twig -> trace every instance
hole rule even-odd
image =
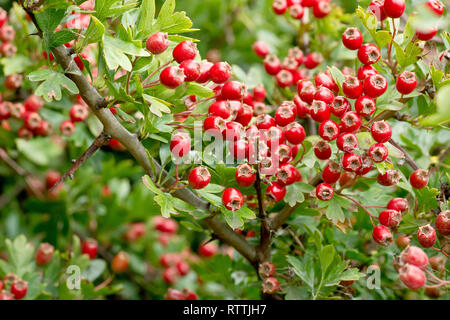
[[[256,179],[254,185],[257,194],[258,204],[258,216],[261,220],[260,244],[258,248],[258,258],[259,262],[270,261],[270,252],[272,237],[271,238],[272,233],[269,220],[266,216],[264,210],[264,206],[261,189],[261,179],[259,169],[256,165]]]
[[[391,138],[389,141],[389,143],[398,149],[404,154],[405,160],[414,170],[418,170],[419,168],[417,164],[415,162],[408,154],[396,141]]]

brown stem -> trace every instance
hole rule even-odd
[[[417,164],[415,162],[401,146],[395,141],[391,138],[389,141],[389,143],[398,149],[402,152],[405,158],[405,160],[414,170],[418,170],[419,168]]]

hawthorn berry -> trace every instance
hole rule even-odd
[[[328,201],[332,199],[334,195],[334,190],[332,186],[330,184],[326,183],[320,183],[316,188],[316,197],[321,200],[324,201]]]
[[[302,3],[301,4],[305,7],[311,7],[315,6],[315,4],[319,1],[317,0],[302,0]]]
[[[25,115],[24,122],[25,126],[32,131],[37,130],[40,126],[41,121],[42,123],[42,119],[38,113],[34,112],[30,112]]]
[[[351,76],[346,76],[344,81],[342,85],[343,91],[346,97],[350,99],[356,99],[360,97],[362,95],[363,91],[363,85],[358,79],[358,78]]]
[[[263,129],[268,130],[273,127],[275,126],[275,119],[270,116],[266,114],[262,114],[258,116],[257,115],[255,123],[258,129],[263,130]]]
[[[357,73],[357,77],[360,81],[364,81],[368,76],[373,75],[375,75],[379,72],[371,65],[364,65],[359,68]]]
[[[387,186],[397,185],[401,177],[397,170],[391,169],[387,169],[384,174],[380,173],[379,173],[377,177],[377,181],[380,185]]]
[[[175,289],[169,288],[166,294],[165,295],[165,299],[168,300],[173,300],[171,301],[178,300],[185,300],[186,298],[184,293],[180,291]]]
[[[203,125],[203,130],[207,133],[211,135],[218,136],[222,136],[222,135],[226,128],[226,123],[224,119],[218,116],[212,116],[205,118]],[[190,141],[189,139],[189,143],[190,145]]]
[[[266,278],[271,277],[275,275],[276,269],[273,263],[267,262],[265,262],[260,264],[258,269],[261,276]]]
[[[358,28],[347,28],[344,32],[342,37],[342,41],[345,47],[346,47],[351,50],[358,50],[361,46],[363,42],[363,37],[361,33]]]
[[[5,80],[4,84],[7,89],[14,90],[18,88],[22,85],[23,81],[23,76],[19,74],[11,74],[5,78]]]
[[[400,235],[396,240],[396,244],[398,248],[402,249],[402,250],[409,246],[411,241],[410,237],[409,237],[405,235]]]
[[[300,124],[296,122],[292,122],[286,126],[284,131],[284,135],[287,141],[292,144],[295,145],[301,144],[304,140],[306,136],[306,133],[304,127]]]
[[[192,291],[187,289],[183,289],[183,292],[185,296],[185,300],[198,300],[198,298],[197,294]]]
[[[169,218],[165,218],[160,216],[156,216],[154,219],[154,223],[155,229],[160,231],[164,233],[173,234],[178,230],[178,226],[177,222],[173,219]]]
[[[4,291],[0,291],[0,300],[14,300],[14,295],[11,293]]]
[[[424,188],[428,183],[429,177],[429,175],[427,171],[422,169],[418,169],[412,173],[409,180],[410,180],[410,183],[413,188],[420,189]]]
[[[288,9],[287,0],[274,0],[272,3],[272,8],[275,14],[280,15],[284,14],[287,10]]]
[[[286,126],[294,121],[296,117],[296,108],[294,104],[290,105],[283,105],[278,108],[277,109],[275,113],[274,118],[276,124],[283,127]]]
[[[111,262],[111,266],[112,270],[116,273],[121,273],[125,272],[128,268],[129,264],[129,256],[126,252],[122,251],[119,251],[113,258]]]
[[[194,59],[197,55],[198,51],[196,44],[191,41],[187,40],[180,42],[174,49],[172,55],[173,53],[173,58],[179,63],[181,63],[186,60],[190,60]]]
[[[268,294],[272,294],[278,291],[279,289],[279,281],[274,277],[269,277],[264,280],[262,285],[263,291],[264,293]]]
[[[9,25],[3,25],[0,29],[0,39],[1,41],[6,43],[11,41],[14,39],[15,35],[15,31],[13,27]]]
[[[302,177],[300,173],[297,168],[291,164],[287,163],[283,163],[285,164],[280,165],[276,172],[276,178],[279,180],[275,181],[280,185],[290,185],[294,183],[302,180]]]
[[[253,111],[251,107],[247,105],[243,105],[242,109],[242,113],[238,115],[235,119],[235,121],[245,127],[250,123],[253,117]]]
[[[329,73],[325,72],[319,72],[315,77],[314,82],[317,88],[318,87],[325,87],[332,91],[335,95],[339,93],[339,88],[338,86]]]
[[[386,246],[390,245],[392,243],[393,239],[391,232],[386,226],[382,225],[377,225],[373,230],[372,234],[374,241],[381,245]]]
[[[254,168],[248,164],[246,163],[245,163],[238,166],[235,173],[235,178],[239,186],[246,187],[252,186],[256,178],[256,172]]]
[[[168,285],[176,283],[179,279],[180,275],[176,267],[168,267],[170,268],[166,268],[163,272],[163,279]]]
[[[383,0],[372,0],[369,6],[369,11],[370,11],[377,17],[378,21],[382,21],[386,19],[387,17],[384,9],[385,1]]]
[[[346,97],[340,96],[336,96],[332,104],[330,105],[330,109],[331,113],[335,115],[336,117],[340,117],[345,113],[351,109],[351,106],[349,102]]]
[[[182,158],[188,154],[190,150],[191,146],[191,140],[188,133],[186,132],[179,131],[172,136],[170,143],[170,149],[173,156],[178,158]]]
[[[409,206],[408,207],[408,202],[406,199],[402,198],[392,198],[387,205],[387,209],[390,209],[398,211],[403,212],[407,211]]]
[[[387,82],[385,78],[381,75],[379,74],[374,74],[376,75],[371,75],[366,78],[364,82],[363,87],[364,94],[372,98],[377,98],[385,93],[387,89]]]
[[[19,300],[25,297],[27,293],[28,289],[28,284],[26,281],[22,280],[19,280],[12,283],[11,288],[11,292],[16,300]]]
[[[239,210],[242,207],[243,203],[243,197],[240,191],[234,188],[228,188],[226,189],[225,189],[222,195],[222,201],[224,205],[228,210],[235,211]]]
[[[294,79],[292,73],[287,70],[281,70],[276,74],[275,78],[277,82],[278,86],[282,87],[280,88],[285,88],[291,86],[293,83]]]
[[[29,96],[28,96],[26,100],[24,102],[24,106],[27,111],[32,112],[36,112],[40,109],[41,109],[44,103],[42,98],[33,94]]]
[[[444,7],[445,8],[443,4],[440,0],[428,0],[426,3],[427,8],[429,9],[439,17],[443,15],[444,11]]]
[[[436,232],[434,228],[429,224],[419,227],[417,237],[418,235],[418,240],[421,246],[425,248],[428,248],[433,247],[436,241]]]
[[[311,105],[310,110],[310,115],[312,119],[320,123],[324,122],[330,118],[331,113],[329,105],[322,101],[318,100],[314,100]]]
[[[340,127],[341,131],[346,132],[353,132],[357,131],[360,127],[362,123],[361,119],[356,113],[352,111],[347,111],[349,112],[344,113],[342,117],[341,116]]]
[[[338,163],[334,161],[330,161],[324,169],[322,173],[322,179],[323,179],[325,183],[331,184],[336,183],[339,179],[341,175],[341,167]]]
[[[426,277],[423,271],[419,268],[413,265],[407,264],[406,264],[399,269],[399,278],[408,288],[413,290],[417,290],[421,288],[425,285],[426,279]]]
[[[413,72],[405,71],[398,76],[396,83],[396,87],[399,92],[403,95],[406,95],[412,92],[417,86],[417,78],[416,76]]]
[[[176,264],[176,268],[178,272],[181,276],[183,276],[189,273],[190,269],[190,268],[189,264],[185,261],[180,261]]]
[[[213,64],[207,61],[201,61],[200,64],[200,75],[197,79],[196,82],[199,83],[204,83],[210,80],[210,70],[213,65]],[[219,86],[215,88],[220,90],[220,88]],[[217,96],[217,91],[216,94]]]
[[[419,268],[423,270],[425,270],[428,266],[429,265],[429,261],[428,257],[424,251],[420,248],[416,246],[410,246],[405,249],[401,252],[400,258],[403,262],[409,264],[414,265]]]
[[[369,44],[363,44],[359,49],[357,54],[358,58],[362,64],[367,65],[371,65],[379,61],[381,54],[380,50],[376,45],[368,43]]]
[[[308,104],[301,99],[298,95],[296,95],[293,100],[293,101],[297,108],[296,113],[299,118],[305,118],[309,113],[309,108]]]
[[[312,52],[306,56],[304,63],[305,67],[309,69],[313,69],[315,68],[323,62],[323,57],[320,53],[316,52]]]
[[[265,100],[266,94],[266,90],[264,86],[265,85],[260,84],[258,85],[256,85],[253,89],[253,99],[256,101],[261,102]]]
[[[232,72],[231,67],[228,63],[224,62],[220,62],[216,63],[210,68],[209,73],[210,79],[215,83],[220,84],[224,83],[228,81],[230,77]]]
[[[200,245],[199,250],[198,250],[200,255],[203,257],[208,258],[213,256],[217,254],[218,252],[218,248],[216,244],[212,242],[210,242]]]
[[[352,151],[358,147],[358,140],[355,134],[347,132],[344,132],[337,137],[336,146],[337,144],[338,149],[347,153]]]
[[[147,50],[156,55],[159,54],[163,53],[169,46],[168,34],[166,33],[161,32],[157,32],[148,37],[146,41],[146,46]]]
[[[371,156],[372,161],[376,163],[380,163],[387,159],[389,153],[387,148],[384,144],[378,143],[371,146],[368,151],[370,158]]]
[[[426,41],[430,40],[437,34],[438,30],[439,29],[435,26],[433,26],[425,28],[416,30],[416,32],[415,34],[418,39],[422,41]]]
[[[437,217],[435,223],[437,231],[441,234],[445,236],[446,236],[450,235],[450,210],[448,210],[441,212]]]
[[[352,187],[356,182],[357,178],[357,176],[354,172],[344,171],[343,171],[339,179],[339,184],[341,187],[341,189],[348,188]]]
[[[246,89],[245,85],[237,81],[229,81],[224,84],[222,88],[221,95],[224,99],[231,100],[240,100],[243,96]]]
[[[8,16],[8,13],[2,8],[0,8],[0,28],[4,25],[7,20]]]
[[[205,187],[209,184],[211,177],[210,173],[206,167],[199,166],[191,170],[191,171],[188,177],[189,185],[194,189],[201,189]]]
[[[253,51],[255,52],[257,56],[261,58],[265,58],[269,53],[270,55],[270,50],[267,44],[263,41],[256,41],[252,46]]]
[[[321,138],[327,141],[331,141],[336,139],[338,137],[339,133],[339,128],[336,122],[332,120],[327,120],[323,122],[322,122],[319,127],[319,134]]]
[[[189,82],[196,81],[199,77],[201,72],[200,69],[200,65],[197,61],[191,60],[186,60],[181,63],[179,67],[183,70],[184,76],[185,76],[184,81]]]
[[[429,263],[432,269],[436,271],[441,274],[443,274],[445,271],[446,259],[441,255],[437,255],[429,258]]]
[[[376,110],[376,101],[373,99],[367,96],[361,96],[356,100],[355,105],[355,110],[360,117],[367,117],[372,115]]]
[[[269,54],[269,55],[266,56],[264,60],[264,65],[266,72],[270,75],[276,75],[281,69],[281,62],[277,56]]]
[[[220,117],[224,119],[228,119],[231,116],[230,107],[229,103],[225,100],[220,100],[222,101],[217,101],[211,104],[209,107],[208,111],[210,115],[216,116]]]
[[[386,121],[382,120],[381,121],[377,121],[373,123],[370,130],[371,130],[371,134],[374,140],[379,143],[384,143],[390,140],[392,135],[392,130],[390,126]]]
[[[290,5],[289,12],[290,15],[293,19],[300,20],[303,18],[304,14],[304,7],[299,4],[295,4],[291,6]]]
[[[318,0],[314,6],[313,9],[313,15],[317,18],[322,18],[326,16],[331,12],[331,8],[330,4],[328,0]]]
[[[272,184],[268,186],[268,188],[266,190],[266,196],[271,200],[275,202],[277,202],[282,201],[286,194],[286,187],[276,182],[272,182]]]
[[[35,258],[37,265],[42,266],[47,264],[52,260],[54,253],[54,248],[51,244],[47,243],[41,243],[37,251]]]
[[[83,242],[82,247],[82,253],[88,255],[90,259],[95,259],[97,255],[98,249],[98,243],[96,240],[92,239],[87,239]]]
[[[319,140],[315,145],[314,148],[314,153],[317,158],[321,160],[326,160],[330,158],[332,152],[331,147],[327,142],[323,140]]]
[[[311,105],[314,100],[314,97],[316,90],[315,86],[309,81],[301,81],[297,84],[298,90],[298,94],[301,99],[302,100],[307,103]]]
[[[356,173],[361,176],[362,176],[368,173],[372,170],[373,164],[373,162],[367,152],[364,152],[361,156],[361,168],[357,170],[357,172]]]
[[[394,210],[392,210],[388,209],[381,212],[380,213],[378,218],[381,224],[389,228],[396,227],[400,224],[402,217],[401,212]]]
[[[73,123],[77,122],[81,122],[86,120],[89,114],[88,109],[89,108],[84,105],[78,104],[74,104],[69,111],[69,115]]]
[[[385,0],[384,7],[384,11],[387,16],[393,18],[398,18],[402,16],[404,12],[406,7],[405,0]]]
[[[316,91],[314,95],[314,100],[319,100],[324,102],[329,105],[333,103],[335,97],[332,91],[326,87],[319,87]]]
[[[362,165],[361,162],[361,158],[358,154],[354,153],[345,153],[343,157],[341,158],[341,162],[342,168],[346,171],[352,172],[356,172],[360,169]]]
[[[160,74],[160,83],[169,88],[174,89],[181,85],[185,80],[186,78],[184,71],[180,67],[176,66],[169,66],[165,68],[164,68]]]

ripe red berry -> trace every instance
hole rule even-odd
[[[350,110],[351,108],[351,106],[349,102],[346,98],[342,96],[338,96],[337,98],[336,96],[333,102],[330,106],[330,110],[335,116],[340,117],[346,112]]]
[[[243,203],[243,197],[240,191],[234,188],[228,188],[226,189],[225,189],[222,195],[222,201],[224,205],[228,210],[235,211],[239,210],[242,207]]]
[[[364,152],[361,156],[361,167],[356,173],[361,176],[362,176],[368,173],[372,170],[373,164],[373,163],[370,157],[367,152]]]
[[[381,245],[386,246],[390,245],[393,242],[393,238],[391,232],[386,226],[382,225],[377,225],[373,230],[372,234],[374,241]]]
[[[356,100],[355,105],[355,110],[360,117],[367,117],[373,114],[376,110],[376,101],[373,99],[367,96],[361,96]]]
[[[360,81],[364,81],[368,76],[377,74],[379,72],[371,65],[364,65],[359,68],[357,73],[357,77]]]
[[[367,65],[371,65],[375,63],[380,59],[381,55],[380,50],[376,45],[368,43],[369,44],[365,44],[360,47],[357,54],[359,59],[362,64]]]
[[[331,113],[329,105],[322,101],[318,100],[314,100],[311,105],[310,110],[310,114],[312,119],[320,123],[321,123],[330,118]]]
[[[401,177],[397,170],[391,169],[387,169],[384,174],[380,173],[379,173],[377,177],[377,181],[380,185],[387,186],[397,185]]]
[[[51,244],[47,243],[41,243],[36,254],[35,260],[38,265],[41,266],[45,265],[49,263],[53,257],[54,252],[54,248]]]
[[[334,190],[332,186],[330,184],[326,183],[320,183],[316,188],[316,197],[321,200],[324,201],[328,201],[332,199],[334,195]]]
[[[396,83],[396,87],[399,92],[403,95],[406,95],[412,92],[417,86],[417,78],[416,76],[413,72],[405,71],[398,76]]]
[[[28,289],[28,284],[27,282],[22,280],[19,280],[12,283],[11,288],[11,292],[16,300],[19,300],[25,297],[27,293]]]
[[[160,54],[166,50],[169,46],[168,33],[158,32],[153,34],[146,40],[146,46],[147,50],[156,55]]]
[[[369,148],[368,152],[373,162],[378,163],[380,163],[387,159],[389,153],[387,148],[384,144],[378,143],[373,145]]]
[[[195,58],[198,52],[198,50],[196,44],[191,41],[187,40],[182,42],[181,42],[174,48],[173,53],[172,53],[175,60],[179,63],[183,62],[185,60],[191,60]]]
[[[425,28],[417,29],[415,34],[418,39],[422,41],[428,41],[432,39],[437,33],[438,32],[438,28],[435,26],[431,26]]]
[[[24,106],[27,111],[32,112],[36,112],[42,107],[44,103],[42,98],[33,94],[29,96],[28,97],[24,102]]]
[[[418,232],[418,240],[422,247],[427,248],[433,247],[436,241],[436,232],[434,228],[429,224],[419,227]]]
[[[443,4],[440,0],[428,0],[426,3],[427,8],[428,8],[439,17],[443,15],[444,11],[444,7],[445,8]]]
[[[378,218],[380,223],[385,226],[390,228],[395,227],[396,227],[400,224],[402,217],[401,212],[394,210],[392,210],[388,209],[381,212],[380,213]]]
[[[384,10],[384,6],[385,4],[384,0],[372,0],[369,6],[369,11],[370,11],[377,17],[378,21],[382,21],[386,19],[387,18],[386,14]]]
[[[256,55],[260,57],[261,58],[265,58],[270,52],[270,50],[267,44],[263,41],[256,41],[252,46],[253,51],[257,54]]]
[[[244,127],[248,126],[248,125],[251,121],[253,117],[253,110],[250,106],[246,105],[244,105],[242,109],[242,113],[236,117],[235,121],[238,123],[239,123]]]
[[[385,0],[384,9],[385,12],[388,17],[394,18],[398,18],[402,16],[404,12],[406,7],[405,0]]]
[[[289,12],[290,15],[293,19],[300,20],[303,18],[304,14],[304,7],[299,4],[295,4],[291,6],[290,5]]]
[[[191,170],[191,171],[188,177],[189,185],[194,189],[201,189],[205,187],[209,184],[211,177],[210,173],[206,167],[199,166]]]
[[[214,83],[220,84],[224,83],[228,81],[230,77],[232,72],[231,67],[228,63],[224,62],[219,62],[214,64],[211,68],[209,72],[210,78]]]
[[[15,31],[13,27],[9,25],[3,25],[0,29],[0,39],[1,41],[6,43],[11,41],[14,40],[15,35]]]
[[[42,120],[42,119],[38,113],[34,112],[29,112],[31,113],[27,113],[24,120],[24,123],[27,128],[32,131],[36,130],[40,127]]]
[[[96,240],[92,239],[87,239],[83,242],[82,249],[82,253],[88,255],[90,259],[95,259],[97,255],[98,249],[98,244]]]
[[[332,184],[338,181],[341,175],[341,168],[339,164],[338,163],[334,161],[330,161],[324,169],[322,173],[322,178],[326,183],[331,184]]]
[[[113,258],[111,262],[111,266],[112,270],[116,273],[121,273],[125,272],[128,268],[129,264],[129,256],[126,252],[122,251],[118,252]]]
[[[201,61],[200,64],[200,75],[196,81],[198,83],[204,83],[210,80],[210,76],[209,72],[213,64],[207,61]],[[217,88],[220,89],[219,85]]]
[[[428,184],[429,176],[427,171],[422,169],[418,169],[411,174],[410,178],[410,182],[412,187],[417,189],[421,189],[425,187]]]
[[[317,0],[302,0],[302,3],[301,4],[305,7],[312,7],[319,1]]]
[[[2,27],[5,23],[6,22],[8,17],[8,13],[2,8],[0,8],[0,27]]]
[[[4,84],[7,89],[14,90],[18,88],[22,85],[23,81],[23,76],[19,74],[11,74],[5,78],[5,80]]]
[[[320,53],[316,52],[314,52],[309,54],[308,54],[305,59],[304,62],[305,67],[309,69],[313,69],[323,62],[323,57]]]
[[[169,66],[165,68],[161,71],[160,78],[160,82],[165,86],[172,89],[176,88],[182,84],[185,81],[186,77],[183,70],[177,66]]]
[[[327,142],[323,140],[319,140],[315,145],[314,148],[314,152],[316,157],[321,160],[326,160],[330,158],[332,152],[331,147]]]
[[[185,295],[185,300],[198,300],[198,298],[197,294],[192,291],[187,289],[183,289],[184,297]]]
[[[288,7],[287,2],[286,0],[274,0],[272,3],[272,8],[275,14],[280,15],[284,14],[287,10]]]
[[[6,102],[0,102],[0,120],[5,120],[10,118],[11,116],[10,104],[9,104]]]
[[[358,154],[354,153],[345,153],[343,157],[341,158],[341,162],[342,168],[346,171],[352,172],[356,172],[362,167],[361,158]]]
[[[295,145],[300,144],[303,142],[306,136],[305,130],[302,125],[296,122],[291,122],[293,123],[288,124],[285,129],[284,134],[285,137],[288,142]]]
[[[189,264],[185,261],[180,261],[176,264],[176,268],[178,272],[181,276],[183,276],[189,273],[190,269],[190,268]]]
[[[218,252],[218,248],[216,244],[212,242],[210,242],[200,245],[199,250],[199,254],[203,257],[207,257],[205,258],[211,257],[217,254]]]
[[[408,202],[406,199],[402,198],[392,198],[387,205],[387,209],[390,209],[398,211],[403,212],[407,211],[409,206],[408,207]]]
[[[272,277],[269,277],[265,279],[262,285],[263,291],[264,293],[269,294],[273,294],[279,290],[279,282],[276,278]]]
[[[298,89],[298,93],[301,99],[302,100],[307,103],[310,104],[314,101],[314,97],[316,90],[315,86],[309,81],[299,81],[297,85]]]
[[[181,158],[185,156],[189,153],[191,145],[191,140],[188,133],[186,132],[178,132],[173,135],[171,140],[170,143],[170,149],[174,157]]]
[[[235,177],[236,181],[240,186],[247,187],[252,186],[256,178],[256,172],[254,168],[248,164],[246,163],[245,163],[238,166],[235,173]]]
[[[351,76],[346,76],[344,81],[342,85],[343,91],[346,97],[350,99],[356,99],[360,97],[362,95],[363,91],[363,85],[358,79],[358,78]]]
[[[199,77],[201,72],[200,70],[200,66],[199,62],[192,60],[186,60],[181,63],[179,67],[183,70],[184,76],[185,76],[184,81],[189,82],[196,81]]]
[[[88,107],[84,105],[78,104],[74,104],[71,108],[69,112],[69,116],[70,116],[72,122],[81,122],[86,120],[88,116],[89,112],[88,111]]]
[[[356,135],[352,133],[348,132],[343,132],[345,133],[340,134],[337,139],[336,144],[339,150],[349,153],[358,147],[358,141]]]
[[[315,77],[315,79],[314,79],[316,87],[325,87],[332,91],[335,95],[339,93],[339,88],[338,86],[330,74],[326,72],[319,72]]]
[[[327,141],[331,141],[336,139],[338,137],[339,133],[339,128],[336,122],[331,120],[327,120],[323,122],[322,122],[319,127],[319,134],[321,138]]]
[[[49,170],[46,174],[46,187],[49,189],[55,185],[57,181],[61,178],[61,174],[58,172],[53,170]]]
[[[272,127],[275,126],[275,119],[270,116],[266,114],[260,114],[256,119],[255,123],[258,129],[262,130],[263,129],[268,130]]]
[[[273,182],[266,190],[266,197],[275,202],[277,202],[282,201],[286,194],[286,187],[276,182]]]
[[[296,95],[293,100],[293,101],[297,108],[296,112],[298,117],[301,118],[305,118],[309,113],[309,107],[307,103],[302,100],[301,99],[298,95]]]
[[[277,82],[278,86],[282,87],[280,88],[285,88],[291,86],[293,83],[294,79],[292,73],[286,70],[282,70],[277,73],[275,78]]]
[[[286,126],[294,121],[296,117],[296,109],[295,105],[292,103],[290,104],[285,104],[278,107],[276,111],[274,116],[275,122],[278,125],[282,127]]]
[[[245,85],[237,81],[229,81],[224,84],[222,88],[221,95],[224,99],[231,100],[240,100],[243,96],[246,89]]]
[[[450,235],[450,210],[448,210],[441,212],[437,217],[435,223],[437,231],[441,234],[445,236],[446,236]]]
[[[281,69],[281,62],[277,56],[268,54],[264,60],[264,65],[266,72],[270,75],[276,75]]]
[[[225,100],[220,100],[222,101],[217,101],[211,104],[208,110],[209,114],[211,115],[220,117],[224,119],[228,119],[231,115],[230,111],[230,107],[229,103]]]
[[[318,0],[314,6],[313,9],[313,15],[317,18],[322,18],[326,16],[331,12],[331,8],[330,4],[328,0]]]
[[[377,98],[385,93],[387,89],[387,82],[385,78],[381,75],[379,74],[374,74],[376,75],[372,75],[368,76],[364,82],[363,88],[364,94],[372,98]]]
[[[392,130],[390,126],[386,121],[382,120],[381,121],[377,121],[372,124],[371,129],[371,134],[374,140],[378,142],[379,143],[384,143],[390,140],[392,135]]]
[[[265,100],[266,94],[266,90],[264,86],[265,85],[260,84],[258,85],[256,85],[253,89],[253,99],[256,101],[261,102]]]
[[[358,28],[347,28],[344,32],[342,38],[342,39],[344,46],[351,50],[358,50],[361,46],[363,42],[363,37],[361,33]]]
[[[205,119],[203,125],[203,129],[205,133],[215,136],[216,138],[223,135],[222,134],[226,128],[226,123],[224,119],[220,117],[216,116],[213,115],[206,118]]]
[[[409,246],[401,253],[400,258],[403,262],[409,264],[414,265],[419,268],[423,270],[427,268],[429,264],[429,260],[425,252],[420,248],[416,246]]]
[[[408,288],[413,290],[417,290],[421,288],[425,285],[426,279],[426,277],[423,271],[417,267],[413,265],[406,264],[399,269],[399,278]]]
[[[163,272],[163,279],[168,285],[176,283],[179,279],[180,275],[176,267],[168,267],[170,268],[166,268]]]
[[[342,132],[352,132],[357,131],[360,127],[362,123],[361,119],[356,113],[352,111],[347,111],[341,118],[340,127]]]
[[[272,277],[274,274],[275,276],[276,269],[273,263],[268,262],[264,262],[259,265],[259,274],[263,277],[267,278],[268,277]]]
[[[245,133],[245,130],[241,124],[237,122],[232,121],[226,123],[226,127],[224,132],[223,133],[223,138],[227,140],[228,141],[235,141],[240,140],[244,137]]]
[[[314,100],[319,100],[324,102],[329,105],[333,103],[335,97],[332,91],[326,87],[319,87],[316,91],[314,95]]]

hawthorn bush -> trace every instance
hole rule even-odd
[[[2,1],[0,12],[0,178],[0,299],[175,299],[449,299],[448,259],[450,252],[449,170],[450,166],[450,80],[449,76],[450,38],[446,5],[438,0],[420,1],[388,0],[358,1],[304,0],[185,1],[177,4],[191,15],[199,31],[184,11],[175,11],[175,1],[133,0],[40,0],[12,2]]]

